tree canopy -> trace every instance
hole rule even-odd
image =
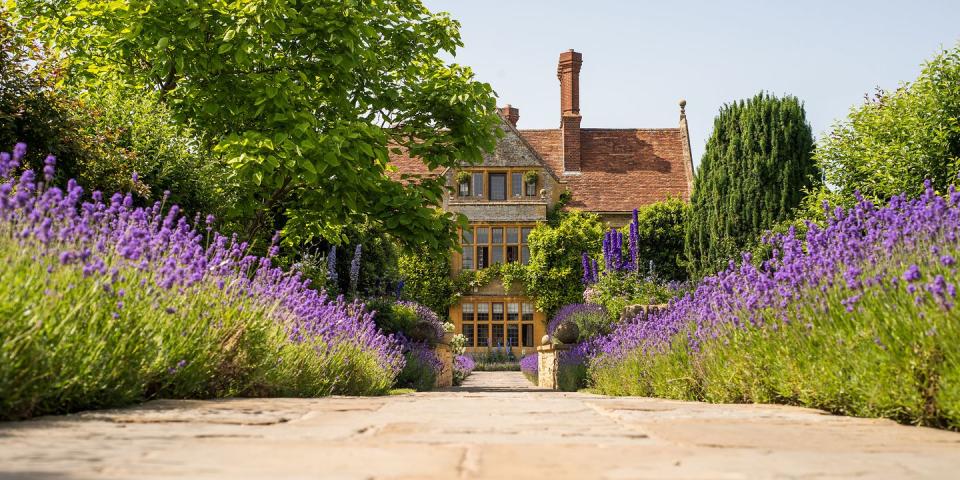
[[[55,2],[23,0],[16,4],[22,20],[63,56],[68,81],[82,86],[113,81],[142,92],[158,92],[179,120],[203,136],[232,168],[228,187],[236,191],[231,217],[242,222],[248,239],[282,226],[287,243],[299,244],[318,236],[330,239],[341,238],[343,225],[371,221],[403,242],[441,250],[450,249],[455,238],[454,216],[438,209],[444,190],[442,178],[391,180],[388,149],[401,148],[433,168],[478,161],[494,145],[497,119],[492,88],[474,80],[470,69],[445,62],[439,57],[460,47],[459,24],[444,14],[432,14],[417,0],[352,1],[334,0],[228,2],[220,0],[125,1],[69,0]]]
[[[955,182],[960,169],[960,45],[940,54],[925,64],[918,79],[893,91],[879,91],[859,106],[853,108],[845,121],[838,123],[830,134],[821,141],[815,155],[824,172],[827,183],[849,200],[857,190],[866,197],[881,202],[903,192],[913,197],[922,193],[924,180],[931,180],[935,188],[942,191]]]
[[[807,189],[818,181],[819,175],[813,160],[813,138],[802,103],[794,96],[778,97],[761,92],[753,98],[725,105],[717,117],[694,183],[689,221],[686,228],[685,249],[689,271],[696,276],[712,273],[737,257],[741,250],[755,242],[761,233],[775,224],[789,218],[793,210],[802,200]]]

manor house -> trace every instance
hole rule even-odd
[[[486,155],[482,164],[431,172],[421,161],[399,154],[391,155],[391,162],[401,173],[446,176],[451,193],[443,201],[444,210],[463,213],[469,220],[470,228],[462,232],[462,253],[453,254],[453,275],[465,269],[482,269],[501,262],[529,262],[528,235],[538,221],[545,221],[548,211],[560,200],[562,192],[570,192],[565,208],[594,212],[611,225],[621,226],[628,222],[633,209],[674,196],[688,200],[692,189],[693,174],[690,144],[684,101],[680,102],[679,126],[672,128],[633,129],[581,128],[579,84],[582,54],[571,49],[560,54],[557,73],[560,85],[560,108],[559,129],[518,129],[519,110],[511,105],[500,108],[504,133],[495,150]],[[450,319],[467,338],[469,351],[477,352],[500,347],[518,354],[533,351],[546,329],[546,316],[535,309],[534,301],[515,285],[508,292],[498,281],[466,294],[449,312]]]

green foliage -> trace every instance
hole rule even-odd
[[[0,351],[0,417],[5,419],[124,405],[152,398],[202,398],[232,396],[319,396],[333,394],[384,394],[392,383],[393,374],[379,366],[376,354],[351,347],[328,349],[315,341],[290,343],[287,329],[276,321],[275,306],[225,295],[213,282],[196,285],[189,295],[155,288],[143,288],[141,282],[155,282],[152,272],[123,266],[114,278],[87,275],[79,268],[57,268],[48,272],[46,263],[38,261],[35,254],[6,234],[0,242],[0,256],[6,260],[0,278],[4,285],[17,285],[0,297]],[[116,295],[107,294],[108,289],[126,292],[121,310]],[[330,354],[318,355],[315,348]]]
[[[401,305],[397,305],[394,299],[386,297],[381,297],[367,300],[366,305],[369,310],[376,312],[374,319],[375,323],[380,330],[387,334],[403,334],[408,337],[410,332],[413,330],[419,319],[415,310],[409,307]]]
[[[756,240],[762,232],[779,222],[789,219],[803,198],[804,192],[820,177],[812,158],[813,140],[810,127],[806,120],[803,106],[795,96],[779,98],[762,92],[753,98],[725,105],[715,119],[713,132],[709,140],[695,181],[685,239],[685,252],[688,269],[693,276],[700,276],[715,272]]]
[[[474,80],[471,70],[440,59],[462,45],[457,23],[444,14],[432,14],[419,1],[345,2],[329,0],[257,2],[179,1],[128,2],[76,0],[57,2],[22,0],[16,6],[30,29],[42,35],[64,57],[68,83],[96,87],[101,83],[120,82],[142,92],[157,91],[179,119],[209,141],[231,167],[231,186],[238,196],[229,204],[232,219],[243,223],[247,239],[282,226],[287,244],[302,245],[319,236],[334,241],[343,240],[342,226],[370,221],[406,245],[422,245],[436,252],[453,248],[456,236],[455,215],[438,210],[444,191],[444,178],[407,179],[407,184],[388,178],[388,149],[393,146],[423,160],[431,169],[479,161],[495,144],[498,120],[492,88]]]
[[[229,202],[223,187],[226,175],[225,165],[206,153],[191,134],[173,123],[171,111],[152,92],[132,93],[112,83],[105,83],[95,90],[77,93],[56,86],[56,64],[46,58],[47,53],[34,44],[24,45],[31,37],[13,33],[11,24],[0,19],[0,44],[6,61],[0,75],[0,143],[9,146],[21,140],[29,145],[27,163],[38,171],[46,154],[54,154],[58,160],[58,183],[73,178],[90,190],[135,192],[138,200],[148,202],[160,200],[166,190],[170,192],[168,203],[175,203],[188,212],[217,213]],[[139,175],[136,183],[132,179],[134,171]]]
[[[555,226],[541,222],[530,234],[528,239],[531,255],[526,274],[526,292],[536,298],[537,308],[551,315],[563,305],[581,302],[583,293],[581,255],[583,251],[595,256],[600,253],[604,226],[597,215],[578,211],[573,211],[564,214]]]
[[[661,281],[632,272],[616,272],[601,275],[598,281],[590,286],[584,293],[584,301],[602,306],[606,312],[610,323],[619,321],[620,316],[626,307],[632,305],[649,305],[664,304],[678,295],[678,290]]]
[[[855,191],[874,201],[882,202],[905,191],[910,198],[923,193],[923,180],[930,179],[937,191],[944,192],[960,172],[960,44],[926,62],[918,79],[893,91],[879,91],[862,105],[852,109],[847,119],[836,125],[830,135],[823,139],[816,152],[816,158],[824,172],[827,183],[835,187],[842,197],[852,198]]]
[[[666,280],[684,280],[689,277],[685,267],[684,254],[685,229],[690,208],[690,204],[678,198],[669,199],[642,207],[638,209],[638,257],[644,261],[653,261],[657,277]],[[625,238],[629,238],[629,228],[625,228]]]
[[[519,360],[513,350],[508,348],[501,350],[499,349],[486,352],[473,353],[472,356],[476,364],[474,371],[520,371],[520,365]]]
[[[405,366],[398,375],[396,381],[396,386],[411,388],[417,391],[430,391],[436,386],[437,373],[432,364],[423,355],[416,352],[410,352],[405,355]]]
[[[447,318],[450,307],[454,301],[454,283],[450,276],[450,251],[440,254],[417,249],[402,253],[398,260],[398,274],[404,283],[401,295],[403,299],[421,303],[439,314],[441,318]]]

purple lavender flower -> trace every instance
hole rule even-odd
[[[351,261],[351,265],[349,274],[350,290],[356,295],[358,286],[362,246],[361,244],[357,244],[355,250],[354,255]]]
[[[918,266],[915,264],[913,264],[905,271],[902,277],[904,281],[911,282],[916,281],[920,279],[921,275]]]

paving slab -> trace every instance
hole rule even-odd
[[[628,479],[855,478],[958,478],[960,467],[960,433],[899,425],[891,421],[835,416],[817,410],[773,405],[721,405],[632,397],[615,397],[547,391],[532,387],[519,372],[475,372],[462,387],[435,392],[383,397],[336,397],[317,399],[156,400],[136,407],[39,418],[21,422],[0,423],[0,479],[118,479],[471,479],[475,478]]]

